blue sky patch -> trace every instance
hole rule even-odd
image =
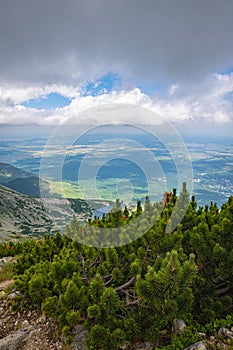
[[[119,90],[122,84],[122,79],[119,75],[112,72],[110,72],[97,80],[89,81],[85,87],[84,90],[83,96],[89,96],[87,95],[96,96],[106,93],[108,93],[114,90]]]
[[[137,84],[137,87],[145,94],[149,96],[153,96],[158,90],[158,86],[157,86],[154,84]]]
[[[232,66],[228,67],[228,68],[218,72],[218,74],[224,75],[228,75],[232,73],[233,73],[233,66]]]
[[[24,107],[34,108],[40,110],[44,109],[47,110],[52,110],[57,108],[61,108],[69,105],[71,101],[71,98],[64,97],[63,95],[56,93],[51,93],[45,96],[42,96],[36,99],[31,99],[22,103]]]
[[[232,102],[233,100],[233,91],[231,91],[229,92],[224,95],[224,99]]]

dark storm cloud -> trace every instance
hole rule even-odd
[[[5,81],[22,81],[31,83],[40,81],[44,83],[76,81],[100,75],[112,70],[124,75],[139,79],[169,82],[180,81],[189,81],[202,78],[212,72],[220,71],[232,67],[233,61],[233,46],[232,41],[233,23],[232,19],[233,9],[233,0],[227,0],[149,0],[143,1],[133,0],[119,1],[99,0],[92,1],[68,0],[1,0],[0,5],[0,80]]]

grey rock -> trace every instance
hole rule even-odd
[[[20,296],[20,293],[18,292],[14,292],[10,294],[7,296],[8,301],[9,300],[16,298],[19,294]]]
[[[2,258],[3,262],[3,263],[12,262],[16,262],[16,258],[15,257],[7,256],[8,257],[4,257]]]
[[[202,332],[198,332],[199,337],[204,338],[206,338],[206,333]]]
[[[75,350],[88,350],[87,346],[85,344],[86,334],[83,326],[82,325],[78,325],[74,327],[73,334],[74,338],[73,336],[72,348]]]
[[[206,343],[202,341],[195,343],[184,349],[182,350],[207,350],[206,345]]]
[[[184,333],[186,326],[185,322],[181,319],[176,319],[178,318],[174,319],[172,328],[172,332],[175,333],[179,333],[177,334]]]
[[[233,341],[233,332],[231,331],[227,328],[221,327],[218,332],[218,336],[219,335],[227,339],[232,339]]]
[[[30,334],[30,330],[28,329],[21,329],[21,330],[15,333],[11,334],[4,338],[0,340],[0,350],[16,350],[21,349],[21,347],[24,342],[29,335]]]
[[[131,344],[130,343],[129,341],[125,341],[123,345],[120,346],[120,348],[121,350],[125,350],[129,349]]]

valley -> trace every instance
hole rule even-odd
[[[43,179],[43,187],[48,197],[114,201],[118,197],[128,204],[134,205],[138,199],[144,201],[146,194],[154,196],[153,200],[160,200],[164,190],[170,190],[174,187],[178,189],[180,185],[175,162],[173,156],[159,140],[145,135],[121,134],[116,130],[115,134],[97,133],[88,134],[81,137],[71,146],[68,141],[47,146],[48,138],[9,138],[0,140],[0,162],[9,163],[18,168],[19,175],[15,173],[14,177],[10,177],[10,169],[0,168],[0,182],[17,191],[36,197],[40,196],[39,182],[38,178],[40,174],[47,175]],[[203,206],[211,201],[216,202],[220,207],[233,192],[233,143],[232,138],[220,139],[198,137],[185,140],[193,170],[192,182],[193,186],[193,193],[196,197],[198,204]],[[108,139],[115,139],[120,136],[124,139],[136,142],[153,154],[161,170],[150,176],[152,190],[148,191],[148,180],[147,175],[133,160],[141,151],[140,147],[129,149],[128,145],[123,143],[121,149],[114,148],[114,142],[111,150],[109,144],[106,150],[110,157],[107,161],[102,149],[95,154],[95,150]],[[95,180],[96,191],[92,191],[93,181],[89,175],[81,182],[78,178],[78,172],[83,161],[90,152],[94,153],[89,171],[90,175],[96,168],[98,171]],[[49,168],[41,171],[41,157],[45,157]],[[59,162],[64,157],[64,162],[61,170]],[[89,188],[91,193],[86,193]]]

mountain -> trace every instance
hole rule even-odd
[[[29,196],[34,197],[40,197],[40,182],[39,177],[35,176],[31,176],[29,177],[21,178],[17,178],[13,180],[6,183],[5,186],[16,191]],[[49,186],[48,182],[44,181],[43,180],[43,184],[49,191]]]
[[[4,241],[10,239],[26,237],[34,237],[43,236],[44,234],[53,233],[57,230],[64,231],[66,226],[74,216],[81,222],[85,222],[88,218],[92,216],[92,209],[88,203],[81,199],[49,198],[44,199],[38,198],[33,198],[10,189],[0,184],[0,241]],[[97,201],[92,203],[93,207],[101,207],[101,202]]]
[[[53,227],[52,222],[50,218],[46,213],[44,209],[43,205],[41,201],[22,194],[12,190],[0,184],[0,235],[2,242],[6,239],[13,238],[19,238],[24,235],[29,236],[39,236],[51,232]]]
[[[11,165],[6,163],[1,163],[0,161],[0,184],[3,184],[4,186],[26,195],[33,197],[40,197],[40,182],[39,177],[29,172],[27,172]],[[49,190],[49,184],[47,181],[43,180],[43,187]]]
[[[86,222],[88,218],[92,217],[93,213],[97,209],[110,204],[110,202],[95,200],[87,202],[81,199],[54,198],[50,191],[50,187],[48,182],[44,180],[42,182],[43,189],[47,189],[48,198],[40,199],[40,189],[41,183],[38,177],[33,174],[17,168],[9,164],[4,163],[0,163],[0,241],[12,238],[20,238],[23,236],[39,236],[48,233],[52,233],[59,229],[62,233],[75,215],[79,222]]]
[[[10,164],[0,162],[0,183],[2,184],[6,184],[10,181],[20,178],[26,178],[32,176],[32,174],[28,172],[15,167]]]

